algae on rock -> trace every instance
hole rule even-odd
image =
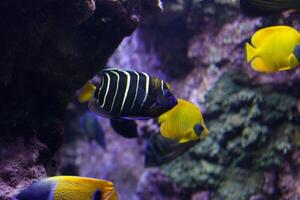
[[[296,107],[296,97],[275,90],[270,87],[260,86],[253,86],[247,75],[239,71],[233,71],[224,74],[206,96],[206,119],[210,133],[209,137],[195,146],[189,151],[163,168],[166,174],[173,178],[180,186],[194,190],[207,189],[214,191],[213,199],[220,199],[224,200],[235,199],[247,199],[254,194],[261,193],[264,179],[264,171],[270,168],[278,167],[282,164],[283,156],[299,145],[293,138],[300,132],[299,119]]]

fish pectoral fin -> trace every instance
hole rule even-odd
[[[265,64],[261,57],[256,57],[251,63],[252,68],[257,71],[259,72],[268,73],[274,72],[274,70],[273,70]]]
[[[185,143],[190,141],[190,140],[186,138],[183,138],[179,140],[178,143]]]
[[[252,60],[257,56],[256,54],[256,50],[253,46],[248,43],[245,44],[246,60],[248,63],[252,61],[250,60]]]
[[[164,114],[160,116],[159,116],[158,120],[159,124],[163,123],[166,119],[168,117]]]

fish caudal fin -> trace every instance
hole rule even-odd
[[[248,63],[251,62],[256,55],[256,51],[253,46],[252,46],[248,43],[246,43],[245,46],[246,55],[246,59]]]
[[[92,97],[93,98],[96,88],[96,86],[91,83],[90,84],[89,82],[85,84],[80,90],[79,96],[78,99],[79,102],[82,103],[89,101]]]
[[[159,134],[154,134],[148,141],[145,150],[145,165],[146,167],[159,166],[166,163],[170,162],[175,159],[182,154],[199,142],[199,140],[190,141],[183,143],[179,143],[176,141],[168,139]]]

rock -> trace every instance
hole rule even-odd
[[[3,191],[8,187],[9,193],[0,191],[0,196],[5,199],[15,193],[12,187],[19,188],[32,181],[31,179],[39,179],[46,176],[46,169],[49,175],[53,175],[57,164],[52,160],[61,144],[64,131],[65,112],[67,105],[74,97],[76,91],[87,81],[99,72],[105,65],[109,57],[125,36],[131,35],[138,23],[138,19],[131,11],[131,7],[122,1],[110,0],[77,0],[73,1],[61,0],[43,0],[39,1],[31,0],[28,2],[23,0],[5,1],[0,3],[0,25],[2,29],[0,36],[1,43],[0,52],[0,89],[3,97],[0,101],[1,152],[6,147],[19,145],[18,141],[24,139],[23,151],[18,151],[22,157],[30,153],[32,145],[29,141],[32,137],[46,145],[45,150],[36,153],[36,159],[29,158],[23,157],[25,163],[31,162],[31,169],[39,168],[31,171],[32,175],[23,183],[22,175],[14,174],[21,177],[14,177],[15,180],[1,179],[0,184],[5,186]],[[2,169],[6,169],[10,164],[1,160]],[[0,172],[3,177],[10,176],[9,170]],[[22,164],[13,160],[16,170]],[[2,147],[9,140],[11,145]],[[9,186],[11,181],[14,186]]]
[[[192,196],[192,200],[210,200],[211,199],[210,195],[211,196],[210,192],[206,191],[202,192],[199,192],[195,194]]]
[[[174,184],[171,179],[162,173],[157,169],[149,169],[151,170],[146,170],[142,175],[139,182],[137,189],[137,193],[138,199],[143,200],[187,200],[189,199],[189,195],[183,191]]]
[[[0,186],[1,190],[0,195],[0,199],[5,200],[9,200],[15,195],[33,182],[41,179],[46,177],[46,170],[43,161],[42,163],[43,153],[47,150],[47,146],[41,143],[35,138],[29,138],[25,139],[21,138],[17,138],[16,141],[12,141],[1,143],[0,152]],[[47,158],[48,162],[52,159]]]
[[[284,200],[288,200],[293,199],[298,200],[300,196],[300,192],[299,194],[300,189],[299,184],[300,186],[299,167],[298,168],[299,161],[299,155],[300,150],[299,149],[290,154],[290,159],[287,159],[282,168],[279,174],[279,176],[278,185],[283,197],[281,198]]]

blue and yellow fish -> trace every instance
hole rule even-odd
[[[47,178],[41,181],[35,182],[16,196],[13,200],[118,200],[118,196],[116,191],[112,182],[104,180],[89,178],[73,176],[57,176],[55,177]]]
[[[187,101],[182,99],[178,99],[178,104],[173,108],[159,117],[160,131],[161,135],[169,139],[175,140],[180,143],[184,143],[190,141],[201,139],[204,139],[208,134],[208,130],[206,126],[201,112],[199,108],[195,105]]]
[[[300,55],[300,35],[298,31],[291,27],[287,26],[273,26],[265,28],[259,30],[252,36],[251,40],[251,44],[246,43],[245,47],[247,63],[251,63],[253,69],[260,72],[268,73],[292,69],[299,65]]]
[[[174,107],[178,102],[171,92],[166,82],[156,77],[153,77],[145,73],[128,70],[124,70],[116,68],[109,68],[102,71],[102,75],[101,76],[102,80],[99,87],[96,86],[90,83],[85,84],[79,95],[79,102],[89,102],[89,109],[94,112],[102,116],[116,119],[120,118],[127,119],[140,119],[157,117],[167,111]]]
[[[296,0],[240,0],[240,7],[243,12],[247,15],[252,16],[262,16],[274,14],[279,14],[286,11],[293,10],[299,10],[300,8],[300,1]]]
[[[160,129],[160,134],[156,134],[152,136],[147,143],[145,151],[145,167],[154,166],[158,166],[164,164],[173,160],[185,152],[200,141],[205,138],[208,134],[208,130],[204,122],[204,120],[200,110],[197,106],[187,101],[182,99],[178,99],[178,104],[173,108],[159,117]]]

